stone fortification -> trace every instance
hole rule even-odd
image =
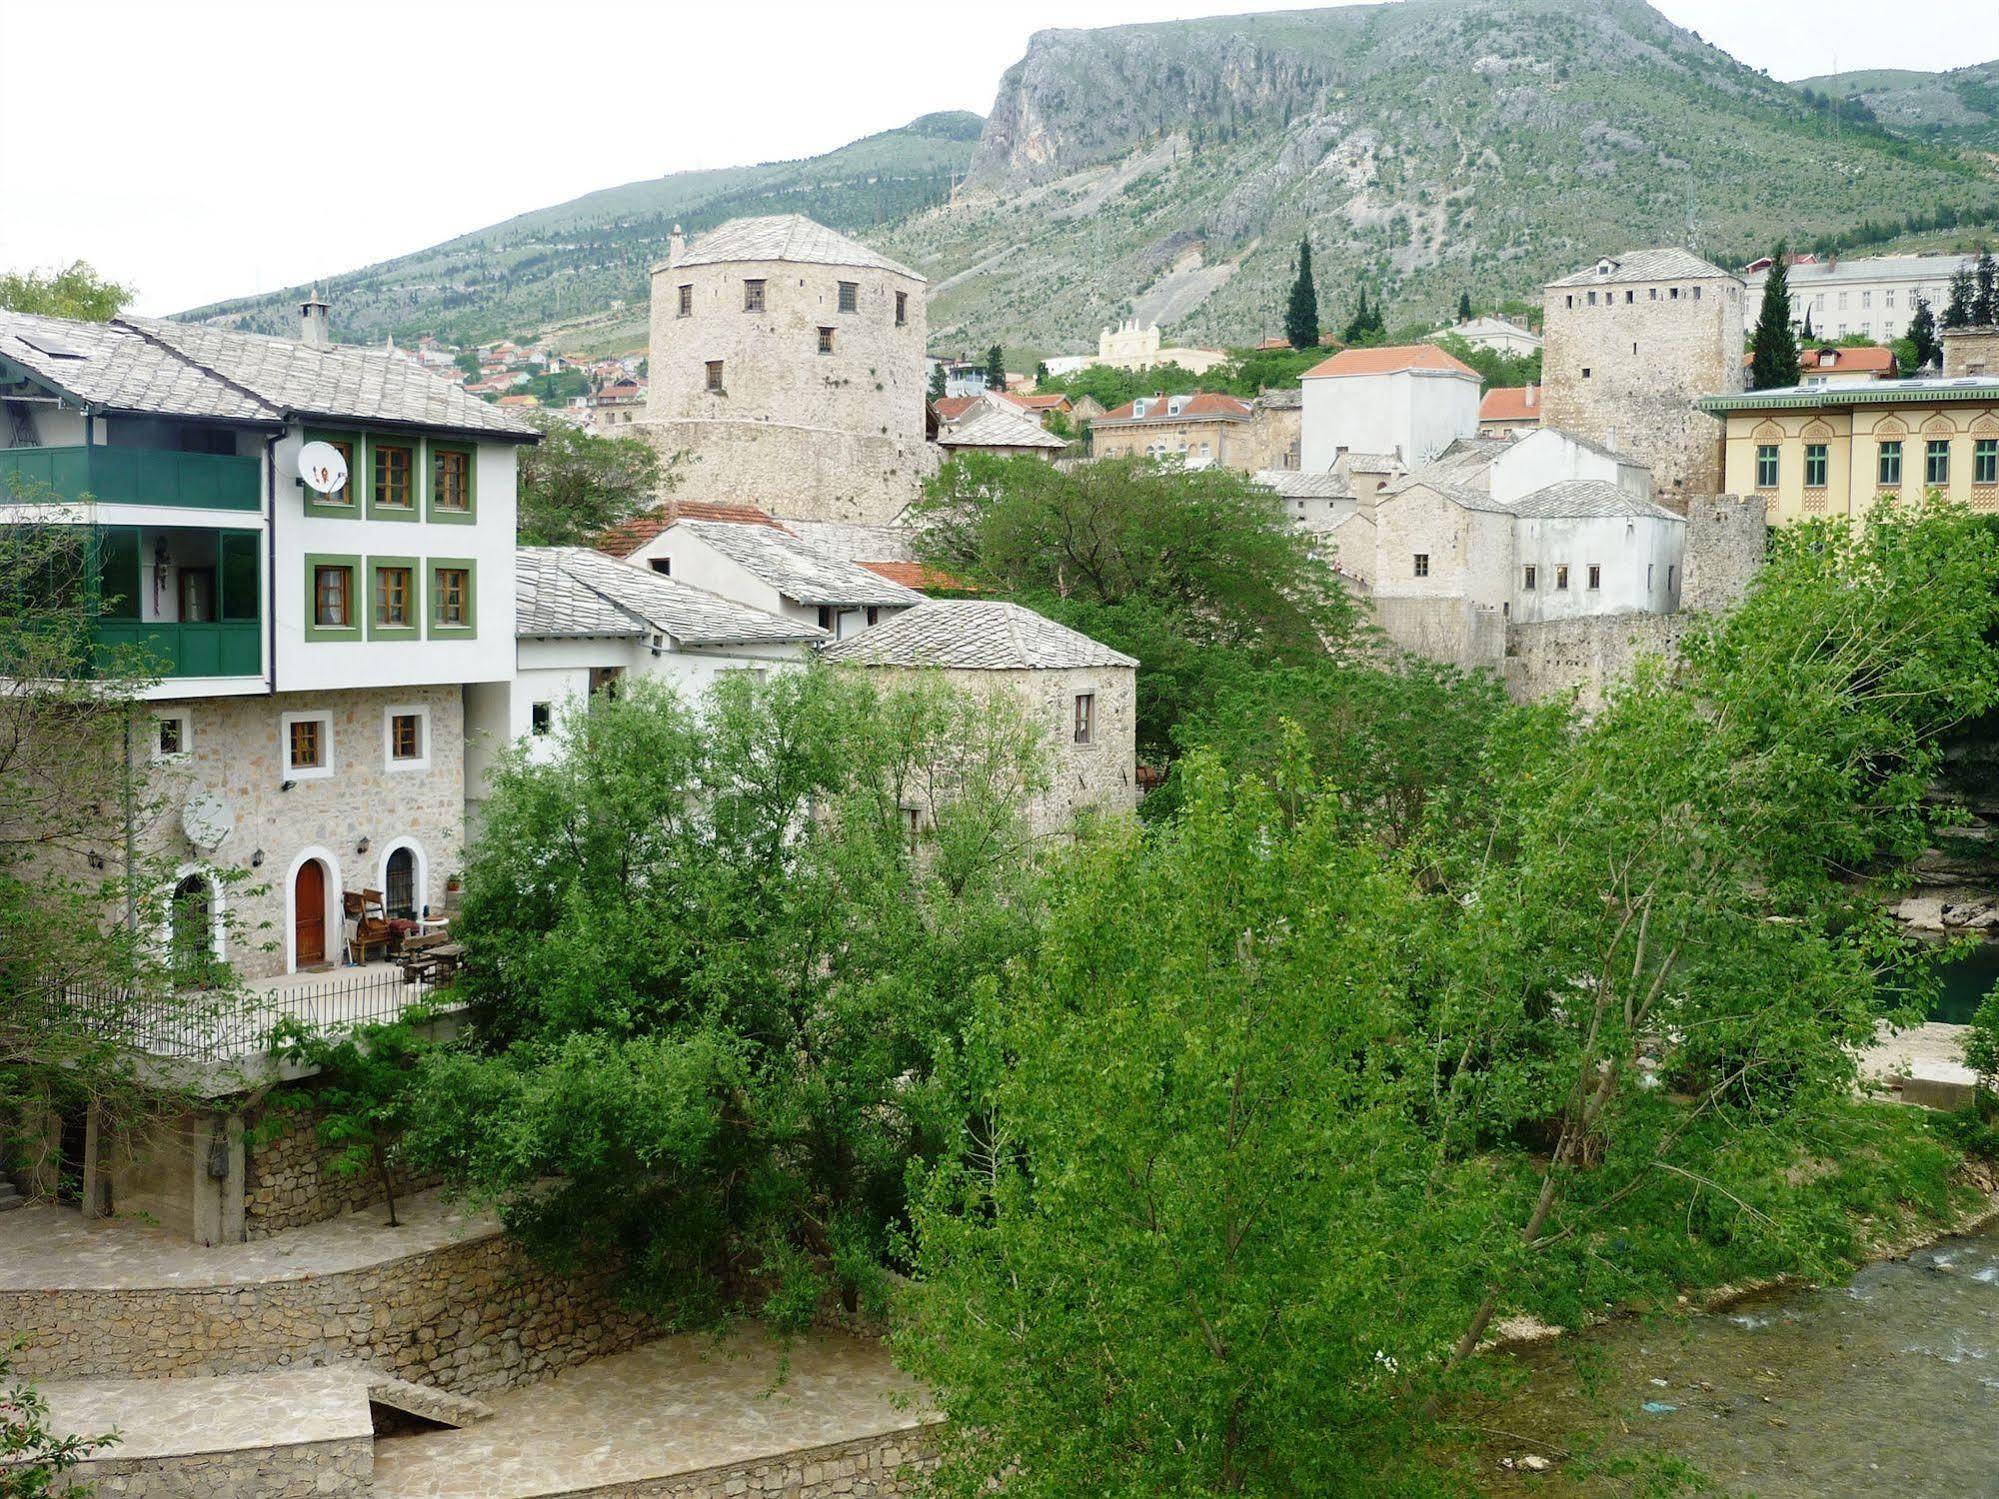
[[[1687,525],[1680,606],[1686,612],[1721,613],[1735,606],[1744,595],[1766,559],[1768,531],[1765,500],[1760,496],[1700,495],[1686,499]]]

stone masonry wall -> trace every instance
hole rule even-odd
[[[675,498],[756,506],[782,518],[885,524],[897,521],[906,507],[920,497],[922,482],[938,469],[942,452],[916,431],[856,432],[767,421],[713,418],[648,422],[632,427],[630,435],[647,439],[670,465],[677,482]]]
[[[650,1322],[615,1305],[601,1281],[561,1279],[529,1262],[498,1233],[366,1268],[284,1281],[205,1287],[0,1292],[0,1327],[29,1341],[14,1362],[15,1372],[31,1379],[100,1376],[142,1378],[240,1373],[282,1366],[363,1358],[404,1379],[462,1393],[519,1386],[594,1356],[621,1351],[658,1334]]]
[[[372,1492],[373,1442],[369,1436],[345,1440],[204,1454],[125,1459],[109,1457],[84,1463],[56,1488],[58,1494],[86,1484],[99,1499],[319,1499],[328,1495],[366,1496]]]
[[[1722,613],[1739,603],[1766,559],[1768,525],[1765,500],[1759,496],[1703,495],[1689,498],[1680,605],[1684,612]]]
[[[381,1185],[373,1170],[344,1176],[331,1169],[336,1148],[321,1144],[311,1111],[292,1113],[267,1109],[246,1130],[244,1201],[245,1237],[254,1241],[288,1229],[337,1217],[384,1200]],[[436,1184],[442,1179],[433,1175],[415,1175],[400,1167],[392,1167],[391,1178],[398,1201]]]
[[[915,1429],[777,1456],[770,1459],[665,1478],[572,1491],[596,1499],[848,1499],[911,1499],[921,1491],[921,1476],[937,1466],[931,1433]]]
[[[1601,709],[1607,688],[1628,676],[1641,657],[1650,655],[1673,659],[1690,617],[1684,614],[1631,613],[1536,622],[1509,626],[1503,675],[1509,695],[1517,702],[1532,702],[1575,690],[1583,713]]]

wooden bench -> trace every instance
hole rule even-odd
[[[408,938],[402,944],[401,959],[404,982],[423,980],[438,982],[450,978],[456,971],[465,953],[462,945],[452,941],[449,932],[437,932]]]

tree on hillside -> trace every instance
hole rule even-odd
[[[482,372],[480,356],[475,349],[462,349],[453,357],[453,363],[468,382],[478,380]]]
[[[1297,274],[1290,291],[1285,317],[1286,338],[1294,349],[1317,347],[1320,332],[1316,286],[1313,274],[1309,236],[1300,240]]]
[[[1094,399],[1107,410],[1113,410],[1138,396],[1156,393],[1181,394],[1199,390],[1223,388],[1213,376],[1199,376],[1177,364],[1154,365],[1141,369],[1127,369],[1113,365],[1092,364],[1066,375],[1052,377],[1040,386],[1044,392],[1066,394],[1073,402],[1086,397]]]
[[[1796,386],[1800,378],[1799,348],[1792,320],[1792,310],[1788,282],[1788,248],[1779,242],[1764,284],[1758,320],[1751,334],[1751,359],[1750,389],[1763,390]]]
[[[1970,268],[1959,268],[1950,279],[1947,304],[1941,319],[1941,326],[1947,330],[1966,327],[1972,324],[1977,292]]]
[[[945,399],[947,386],[945,365],[940,361],[931,366],[928,387],[928,399],[932,404]]]
[[[79,259],[66,266],[44,272],[34,270],[0,273],[0,308],[25,313],[87,321],[106,321],[118,314],[136,293],[134,288],[102,279],[90,264]]]
[[[1461,291],[1458,303],[1458,320],[1461,324],[1470,322],[1473,317],[1472,305],[1467,291]]]
[[[581,545],[621,522],[654,506],[676,480],[651,444],[640,438],[597,436],[554,414],[530,412],[527,419],[543,433],[540,443],[521,449],[518,477],[517,540],[524,545]]]
[[[1003,351],[1000,345],[996,344],[988,348],[985,361],[985,373],[987,389],[995,393],[1000,393],[1006,391],[1006,371]]]
[[[1343,333],[1343,341],[1349,345],[1363,345],[1378,342],[1385,336],[1385,320],[1379,303],[1369,304],[1365,283],[1359,288],[1356,308]]]
[[[1914,363],[1911,373],[1929,368],[1936,363],[1941,351],[1938,341],[1936,320],[1927,298],[1918,298],[1916,308],[1910,320],[1905,335],[1910,345]]]
[[[1989,249],[1981,245],[1974,269],[1974,294],[1971,309],[1971,323],[1980,326],[1989,326],[1999,322],[1999,267]]]
[[[1433,339],[1438,346],[1479,373],[1485,389],[1522,387],[1541,383],[1543,353],[1538,348],[1528,355],[1513,355],[1501,350],[1473,345],[1453,331]]]

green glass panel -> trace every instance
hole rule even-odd
[[[223,532],[220,537],[221,620],[226,621],[256,621],[259,617],[259,585],[258,538],[255,532]]]

